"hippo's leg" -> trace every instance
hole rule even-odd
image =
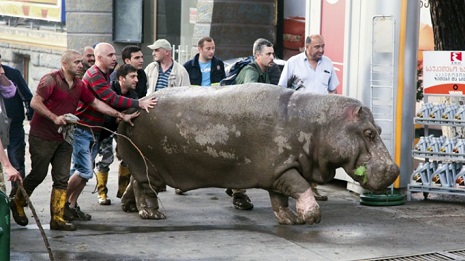
[[[289,208],[288,201],[288,197],[280,193],[269,191],[269,193],[271,201],[272,208],[276,217],[277,217],[279,224],[286,225],[303,224],[306,222],[305,221],[297,216],[294,211],[293,211]]]
[[[297,170],[291,169],[282,174],[274,183],[273,190],[281,193],[285,196],[294,198],[296,201],[296,208],[298,220],[302,220],[309,224],[320,223],[321,217],[319,206],[316,201],[310,186],[308,182],[300,175]],[[278,211],[280,206],[284,209],[287,207],[287,200],[281,200],[275,201],[278,203],[273,203],[273,197],[272,200],[272,204],[276,204]],[[273,208],[276,214],[275,206]],[[295,223],[299,224],[298,222]]]
[[[148,184],[142,184],[135,180],[134,179],[133,185],[136,203],[140,218],[145,219],[155,219],[157,220],[162,219],[166,219],[166,216],[161,212],[159,210],[157,194],[149,188]]]
[[[139,211],[137,209],[135,197],[133,187],[134,187],[133,182],[135,181],[133,177],[131,175],[130,180],[130,181],[126,189],[121,198],[121,206],[123,211],[128,212],[135,212]]]

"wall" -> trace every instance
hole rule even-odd
[[[5,24],[0,24],[0,47],[2,59],[2,63],[19,69],[23,74],[27,71],[29,75],[25,77],[30,88],[34,91],[41,77],[45,74],[56,69],[60,66],[60,58],[61,54],[66,48],[66,33],[53,31],[53,28],[32,29],[26,25],[9,26]],[[24,60],[29,60],[28,68],[24,68]]]
[[[0,24],[0,43],[2,59],[5,64],[21,68],[23,56],[30,59],[29,72],[30,87],[35,90],[39,80],[45,74],[60,67],[61,53],[67,49],[74,49],[81,51],[84,46],[102,42],[112,43],[113,5],[113,0],[100,0],[96,2],[84,0],[66,0],[66,27],[64,31],[42,30],[36,30],[25,27],[12,27]],[[198,12],[192,35],[192,43],[196,43],[202,36],[209,35],[215,39],[217,50],[216,55],[224,59],[246,56],[252,54],[252,43],[260,37],[276,42],[276,0],[259,0],[251,1],[229,0],[198,0],[197,7]],[[152,61],[151,51],[147,46],[155,40],[156,36],[170,38],[173,44],[179,44],[181,27],[180,13],[176,14],[177,22],[169,22],[172,17],[167,15],[174,7],[177,11],[181,6],[181,1],[156,0],[144,0],[143,41],[140,45],[144,54],[145,66]],[[168,24],[179,27],[178,36],[172,39],[173,35]],[[126,44],[113,44],[118,54]],[[166,19],[156,16],[163,14]],[[119,63],[123,62],[118,58]]]
[[[67,43],[68,48],[81,51],[84,46],[91,45],[101,42],[107,42],[112,44],[115,48],[118,55],[118,63],[122,63],[119,55],[123,47],[130,44],[113,43],[112,39],[113,23],[113,0],[99,0],[97,5],[94,1],[78,0],[68,0],[66,3]],[[153,18],[154,16],[154,0],[144,0],[143,42],[135,45],[141,46],[144,56],[144,60],[145,66],[152,61],[151,50],[146,46],[153,43],[153,35],[155,23]]]
[[[243,1],[237,0],[199,0],[197,6],[197,22],[194,28],[193,43],[197,42],[203,36],[209,35],[215,40],[216,48],[216,55],[224,60],[237,57],[241,57],[251,55],[253,42],[258,38],[265,38],[273,42],[276,40],[276,0]]]
[[[299,0],[286,0],[284,3],[284,18],[292,16],[296,16],[305,17],[306,3],[305,1]]]

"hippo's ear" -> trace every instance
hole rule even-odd
[[[352,116],[354,117],[352,118],[359,119],[361,118],[361,115],[363,111],[362,106],[357,106],[353,111]]]

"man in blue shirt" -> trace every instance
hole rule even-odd
[[[190,81],[192,85],[209,86],[214,85],[218,85],[219,83],[225,76],[224,64],[222,60],[219,59],[214,56],[215,52],[215,42],[211,37],[207,36],[202,38],[198,42],[198,54],[196,54],[194,58],[186,62],[184,65],[189,75]]]

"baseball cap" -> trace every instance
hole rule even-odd
[[[165,39],[160,39],[156,41],[151,45],[148,45],[148,48],[155,50],[155,49],[162,48],[166,50],[171,50],[172,48],[170,43]]]

